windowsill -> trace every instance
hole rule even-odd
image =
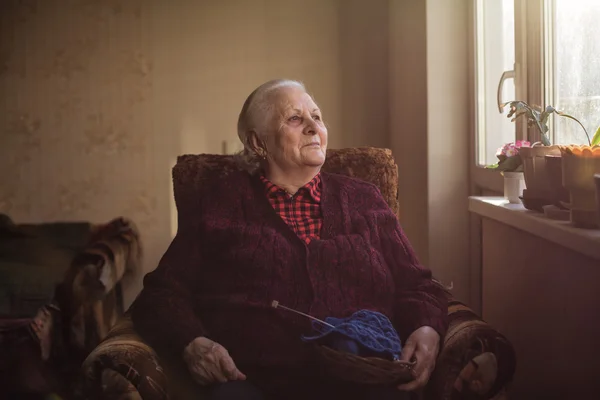
[[[474,197],[469,197],[469,211],[482,217],[491,219],[521,230],[590,257],[600,260],[600,230],[595,230],[575,228],[570,222],[549,219],[541,213],[528,210],[519,204],[509,204],[507,200],[501,197]]]

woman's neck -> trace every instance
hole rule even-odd
[[[294,195],[302,187],[312,180],[320,171],[320,167],[312,169],[297,171],[293,173],[278,171],[271,169],[267,169],[265,172],[265,177],[274,184],[285,190],[288,194]]]

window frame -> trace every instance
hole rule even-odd
[[[544,36],[548,28],[544,22],[546,13],[551,11],[549,0],[514,0],[515,20],[515,87],[516,99],[524,100],[531,104],[546,104],[545,89],[551,77],[547,73],[544,67],[550,55],[544,48]],[[488,169],[478,164],[479,138],[477,127],[477,120],[479,112],[477,99],[478,93],[478,55],[477,18],[478,12],[477,5],[479,0],[471,0],[469,7],[469,77],[471,98],[470,107],[471,114],[470,167],[471,195],[499,194],[500,196],[503,192],[503,178],[500,172]],[[528,140],[533,143],[541,140],[540,134],[534,129],[528,129],[526,120],[522,119],[515,123],[515,140]]]

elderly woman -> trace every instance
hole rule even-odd
[[[321,172],[326,156],[328,132],[320,109],[301,83],[288,80],[274,80],[261,85],[246,100],[239,116],[238,133],[245,148],[239,157],[245,168],[224,178],[215,178],[203,184],[201,197],[197,199],[197,215],[191,215],[182,222],[175,238],[155,270],[144,278],[144,287],[133,308],[132,318],[139,333],[162,354],[183,360],[197,385],[198,399],[402,399],[426,384],[434,367],[440,343],[447,327],[447,304],[443,291],[431,280],[431,273],[419,263],[395,216],[374,185],[352,178]],[[299,339],[311,330],[310,320],[296,314],[271,308],[273,300],[318,318],[345,317],[361,309],[380,312],[391,320],[402,341],[402,360],[416,360],[414,381],[397,386],[387,387],[365,386],[335,380],[320,373],[310,346]]]

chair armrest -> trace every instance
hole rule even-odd
[[[489,399],[504,391],[512,379],[516,368],[516,358],[513,346],[504,336],[484,321],[465,305],[455,300],[451,299],[449,303],[449,327],[437,361],[436,368],[426,389],[425,398],[430,399],[458,399],[462,398],[477,399]]]
[[[84,390],[90,398],[103,398],[110,394],[111,398],[125,398],[136,391],[143,400],[164,400],[168,398],[166,389],[167,379],[158,357],[154,350],[148,345],[135,333],[133,325],[129,315],[125,314],[111,330],[107,336],[88,356],[82,365]]]

